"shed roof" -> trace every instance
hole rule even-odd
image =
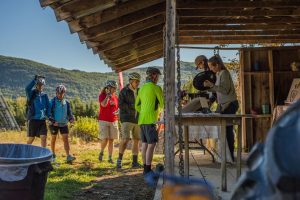
[[[42,7],[50,6],[54,11],[58,21],[64,20],[68,23],[71,33],[78,33],[80,40],[84,43],[107,64],[115,71],[122,71],[151,61],[163,57],[163,29],[165,22],[165,0],[39,0]],[[296,43],[300,42],[300,0],[275,0],[271,1],[261,0],[254,1],[238,0],[217,1],[205,0],[177,0],[177,11],[179,19],[179,44],[240,44],[263,43]]]

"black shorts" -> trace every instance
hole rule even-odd
[[[52,135],[57,135],[59,131],[60,133],[61,134],[68,134],[69,132],[68,126],[64,126],[62,127],[50,125],[49,124],[49,128]]]
[[[140,125],[141,131],[141,139],[143,143],[152,144],[157,143],[158,141],[158,133],[156,127],[156,125],[154,124],[142,124],[144,125]]]
[[[27,136],[30,137],[40,137],[40,135],[47,135],[47,130],[46,121],[44,120],[37,120],[31,119],[33,120],[29,120],[28,125]]]

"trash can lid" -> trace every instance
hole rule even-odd
[[[50,161],[52,157],[52,153],[49,149],[41,147],[25,144],[0,144],[0,165],[20,165],[18,164],[25,165],[29,165],[43,162]]]

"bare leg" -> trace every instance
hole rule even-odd
[[[119,146],[119,152],[120,154],[124,154],[125,150],[126,150],[129,140],[127,139],[122,139]]]
[[[36,137],[28,137],[27,142],[27,144],[32,144],[35,138]]]
[[[55,153],[55,149],[56,139],[57,135],[51,135],[51,149],[53,153],[54,155]]]
[[[146,153],[146,165],[151,165],[153,157],[153,153],[156,145],[156,143],[152,144],[148,144],[148,147]]]
[[[133,155],[138,155],[139,149],[139,140],[133,139],[132,154]]]
[[[146,143],[142,143],[142,156],[143,164],[146,165],[146,154],[148,146],[148,144]]]
[[[112,156],[113,150],[113,143],[114,139],[108,139],[108,152],[109,156]]]
[[[41,145],[42,147],[46,147],[47,143],[47,136],[46,135],[42,135],[40,136],[41,140]]]
[[[70,148],[68,138],[68,134],[62,134],[62,139],[64,144],[64,148],[67,156],[69,156],[70,155],[69,150],[70,152]]]
[[[108,141],[108,139],[102,139],[101,142],[101,152],[105,152],[104,151],[107,145]]]

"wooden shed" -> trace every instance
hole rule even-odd
[[[255,1],[235,0],[212,1],[208,0],[105,0],[39,0],[42,7],[50,6],[54,11],[58,21],[64,20],[68,23],[71,33],[77,33],[82,43],[84,43],[110,67],[116,71],[123,71],[165,56],[165,80],[166,103],[165,108],[167,112],[165,132],[166,147],[165,156],[167,173],[174,174],[174,145],[172,137],[175,125],[175,49],[176,45],[189,44],[240,44],[273,43],[300,43],[300,0],[259,0]],[[282,87],[277,81],[276,77],[280,78],[279,72],[288,68],[281,68],[285,56],[289,57],[289,49],[284,54],[277,50],[268,50],[261,52],[254,50],[244,50],[242,58],[243,94],[243,112],[247,113],[252,106],[263,102],[254,96],[259,90],[265,95],[262,100],[268,100],[262,103],[274,105],[274,96],[276,96],[277,89]],[[265,68],[259,72],[249,71],[256,58],[266,61],[267,65],[260,64]],[[263,93],[256,84],[256,80],[264,84],[268,93]],[[253,126],[264,123],[265,118],[249,123]],[[294,75],[289,72],[283,72],[285,78],[291,79]],[[291,60],[300,58],[297,50],[290,53],[298,53]],[[251,141],[257,138],[244,135]],[[178,44],[176,44],[176,35],[178,35]],[[251,99],[247,94],[252,94]],[[287,85],[290,83],[282,83]]]

